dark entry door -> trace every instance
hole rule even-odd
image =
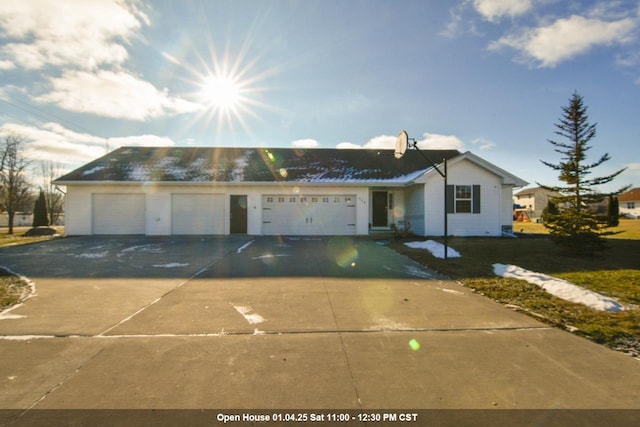
[[[230,233],[236,233],[247,234],[247,195],[230,195]]]
[[[372,206],[373,210],[372,215],[372,225],[375,227],[388,227],[388,193],[385,191],[372,191]]]

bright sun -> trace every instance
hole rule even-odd
[[[201,95],[211,108],[225,110],[234,110],[238,105],[240,101],[240,88],[238,82],[229,77],[215,76],[209,76],[205,78],[201,88]]]

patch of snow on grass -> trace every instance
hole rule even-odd
[[[444,259],[445,255],[445,247],[440,243],[436,242],[432,240],[426,241],[418,241],[403,243],[408,247],[416,249],[425,249],[429,251],[435,257]],[[448,246],[447,254],[449,258],[454,258],[461,257],[461,254],[454,249]]]
[[[494,273],[499,276],[520,279],[536,285],[555,296],[568,301],[582,304],[600,311],[607,311],[618,312],[624,310],[623,304],[613,298],[605,296],[576,285],[568,281],[543,274],[530,271],[514,265],[506,265],[497,263],[493,265]]]
[[[189,263],[177,263],[173,262],[175,263],[161,264],[154,264],[153,267],[160,268],[175,268],[189,266]]]

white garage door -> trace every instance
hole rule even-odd
[[[145,194],[96,194],[92,195],[93,234],[145,234]]]
[[[220,194],[172,194],[172,234],[183,235],[204,234],[202,235],[215,234],[224,234],[224,195]]]
[[[264,195],[263,200],[263,235],[356,235],[356,214],[355,195]]]

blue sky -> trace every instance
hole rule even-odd
[[[546,139],[555,137],[554,126],[575,90],[585,97],[591,121],[598,123],[598,136],[591,142],[593,161],[606,151],[613,158],[594,172],[599,176],[628,167],[606,192],[624,185],[640,185],[640,1],[504,0],[229,1],[24,0],[0,3],[0,133],[17,133],[28,139],[26,155],[35,161],[54,160],[68,171],[122,145],[315,147],[322,148],[393,147],[398,132],[404,129],[424,148],[453,148],[471,151],[532,183],[556,184],[556,174],[539,162],[560,159]]]

